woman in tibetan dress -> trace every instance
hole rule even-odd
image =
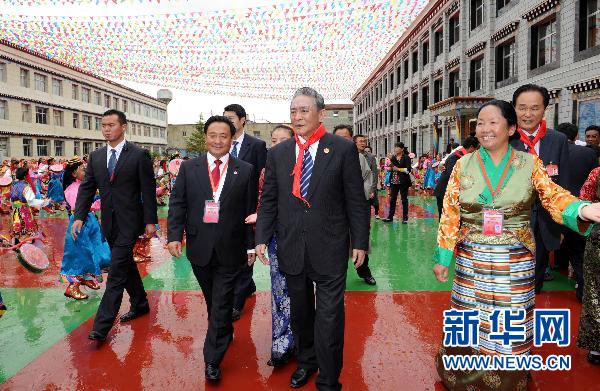
[[[481,106],[478,112],[476,133],[482,148],[478,151],[464,156],[456,163],[445,195],[435,254],[434,272],[438,281],[447,281],[449,268],[454,257],[456,261],[450,306],[454,310],[478,310],[478,343],[460,347],[442,346],[436,358],[438,373],[449,390],[526,390],[528,371],[489,371],[445,370],[442,355],[529,355],[533,344],[533,312],[535,301],[535,246],[530,225],[531,211],[537,196],[555,221],[582,234],[588,233],[591,228],[587,221],[600,221],[600,205],[584,203],[556,184],[549,178],[541,160],[533,155],[514,150],[509,144],[509,139],[516,131],[517,116],[512,105],[505,101],[493,100]],[[525,329],[524,341],[510,341],[506,345],[491,337],[490,316],[494,310],[524,310],[524,317],[510,324]],[[499,326],[504,330],[503,320]]]
[[[21,242],[25,237],[36,237],[39,233],[39,228],[31,208],[41,209],[49,203],[49,199],[36,199],[35,194],[33,190],[27,181],[28,169],[24,167],[18,167],[15,176],[16,180],[12,185],[10,193],[12,221],[12,237]]]

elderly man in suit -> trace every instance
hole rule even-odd
[[[368,206],[365,198],[357,148],[353,142],[327,133],[322,123],[325,111],[323,97],[312,88],[305,87],[296,91],[290,106],[291,122],[295,132],[295,138],[278,144],[269,151],[256,229],[257,256],[266,263],[265,251],[267,242],[276,233],[278,241],[278,255],[280,270],[286,274],[291,302],[292,328],[296,342],[298,367],[292,376],[290,386],[294,388],[303,386],[314,372],[319,371],[316,383],[319,390],[338,390],[342,387],[338,380],[342,369],[344,330],[344,295],[348,262],[348,250],[352,236],[352,259],[356,269],[362,265],[368,248],[369,228]]]
[[[127,126],[127,119],[124,113],[117,110],[109,110],[102,115],[102,132],[109,145],[90,153],[85,178],[79,189],[75,208],[72,235],[75,240],[85,221],[97,190],[99,190],[101,201],[101,220],[103,232],[111,249],[111,263],[105,290],[89,338],[93,340],[104,341],[120,309],[124,290],[129,293],[131,309],[119,319],[122,323],[149,313],[149,305],[139,272],[133,258],[133,248],[139,235],[145,232],[147,236],[153,235],[156,230],[157,217],[156,188],[152,162],[149,152],[124,139]]]
[[[247,121],[247,114],[244,108],[238,104],[230,104],[224,108],[224,116],[228,118],[233,124],[236,130],[230,149],[230,154],[235,157],[252,165],[253,169],[254,177],[256,181],[254,185],[255,191],[258,195],[258,179],[262,170],[265,166],[267,151],[265,141],[244,132],[245,125]],[[240,318],[247,297],[253,294],[256,290],[256,286],[253,280],[253,266],[246,265],[242,267],[236,281],[234,305],[232,316],[234,321]]]
[[[567,138],[562,134],[552,129],[548,129],[544,117],[545,110],[549,103],[550,97],[546,88],[532,84],[527,84],[520,87],[514,92],[512,102],[517,114],[519,138],[512,141],[512,145],[515,149],[536,155],[542,160],[551,179],[564,188],[568,189],[570,184],[569,153]],[[552,279],[548,266],[549,252],[559,249],[560,243],[561,227],[553,221],[549,213],[542,207],[538,198],[532,212],[531,225],[534,233],[536,248],[536,280],[535,292],[540,294],[544,281]]]
[[[174,256],[181,257],[183,233],[187,234],[187,256],[204,295],[207,308],[209,322],[204,345],[205,376],[208,380],[215,381],[221,378],[220,364],[233,337],[232,313],[234,298],[235,281],[243,265],[252,265],[254,261],[254,232],[252,226],[245,224],[245,217],[255,212],[257,194],[254,187],[253,167],[228,153],[236,129],[227,117],[213,116],[206,121],[204,128],[208,152],[197,158],[182,163],[170,198],[168,217],[168,250]]]

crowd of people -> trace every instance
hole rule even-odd
[[[204,123],[207,152],[193,159],[151,159],[149,152],[125,140],[128,119],[121,111],[109,110],[102,117],[102,132],[108,145],[80,158],[5,161],[2,168],[0,212],[10,214],[11,230],[3,233],[2,248],[16,251],[25,266],[36,272],[45,270],[36,259],[43,250],[42,214],[66,209],[69,219],[59,279],[66,284],[65,296],[81,301],[88,297],[82,289],[98,289],[107,271],[106,286],[89,338],[104,342],[115,322],[125,290],[129,293],[131,309],[119,318],[120,322],[129,322],[151,311],[136,263],[148,259],[149,240],[157,235],[157,205],[168,205],[167,249],[177,262],[185,245],[187,258],[203,293],[209,322],[203,349],[206,379],[217,382],[222,376],[220,365],[233,338],[234,322],[243,316],[246,299],[256,291],[252,270],[256,258],[270,267],[272,318],[271,367],[281,367],[294,357],[298,364],[291,376],[290,387],[303,387],[317,371],[316,384],[319,390],[339,390],[344,343],[344,296],[349,258],[364,284],[377,285],[369,264],[369,237],[372,206],[375,219],[380,218],[382,200],[389,205],[382,222],[393,223],[400,194],[402,224],[409,224],[409,191],[436,198],[440,218],[433,270],[438,281],[447,281],[450,267],[455,268],[450,307],[459,310],[477,309],[480,317],[480,345],[460,348],[441,347],[436,361],[441,379],[450,390],[487,389],[490,377],[504,389],[526,389],[529,375],[526,371],[485,372],[447,371],[440,362],[441,354],[530,354],[532,347],[532,316],[536,296],[552,276],[548,261],[554,252],[554,267],[569,267],[576,282],[576,296],[583,304],[577,344],[589,352],[588,361],[600,365],[600,228],[592,224],[600,221],[599,126],[588,127],[585,142],[577,141],[578,126],[566,123],[549,130],[543,118],[550,99],[546,88],[529,84],[517,88],[511,102],[492,100],[479,107],[475,132],[458,144],[451,138],[442,156],[434,150],[418,158],[399,142],[390,155],[377,160],[365,135],[354,133],[351,125],[339,125],[329,131],[323,124],[325,102],[319,92],[307,87],[297,90],[290,103],[290,126],[280,125],[271,131],[271,146],[243,131],[248,117],[244,107],[233,103]],[[502,308],[525,309],[526,341],[500,347],[489,339],[489,313]],[[7,310],[0,297],[0,316]]]

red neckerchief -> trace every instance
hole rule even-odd
[[[547,128],[546,121],[542,120],[539,127],[537,134],[533,140],[530,140],[528,135],[525,131],[518,127],[518,131],[520,135],[520,139],[528,148],[528,152],[532,154],[537,156],[537,153],[535,149],[535,145],[545,136],[547,132]]]
[[[294,177],[293,180],[293,187],[292,194],[301,200],[310,208],[310,203],[302,197],[300,189],[300,184],[301,174],[304,157],[304,152],[313,144],[321,139],[326,133],[325,125],[321,124],[303,145],[302,145],[296,132],[294,130],[294,137],[299,150],[297,158],[296,163],[291,174],[290,175]]]
[[[456,154],[459,158],[467,154],[467,150],[463,147],[462,147],[457,151],[455,152],[455,156]]]

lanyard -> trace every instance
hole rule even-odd
[[[513,148],[510,157],[504,168],[504,170],[495,189],[493,189],[491,182],[484,165],[479,152],[477,154],[479,164],[484,178],[487,186],[490,191],[493,199],[501,188],[505,178],[508,172],[515,155],[515,152]]]
[[[222,176],[220,172],[219,182],[215,184],[213,179],[211,170],[209,165],[207,165],[208,169],[209,179],[210,181],[213,194],[213,198],[215,197],[220,184],[223,179],[223,174]],[[223,167],[223,173],[226,173],[227,168],[229,163],[229,159],[226,164]],[[219,169],[220,171],[220,166]]]

